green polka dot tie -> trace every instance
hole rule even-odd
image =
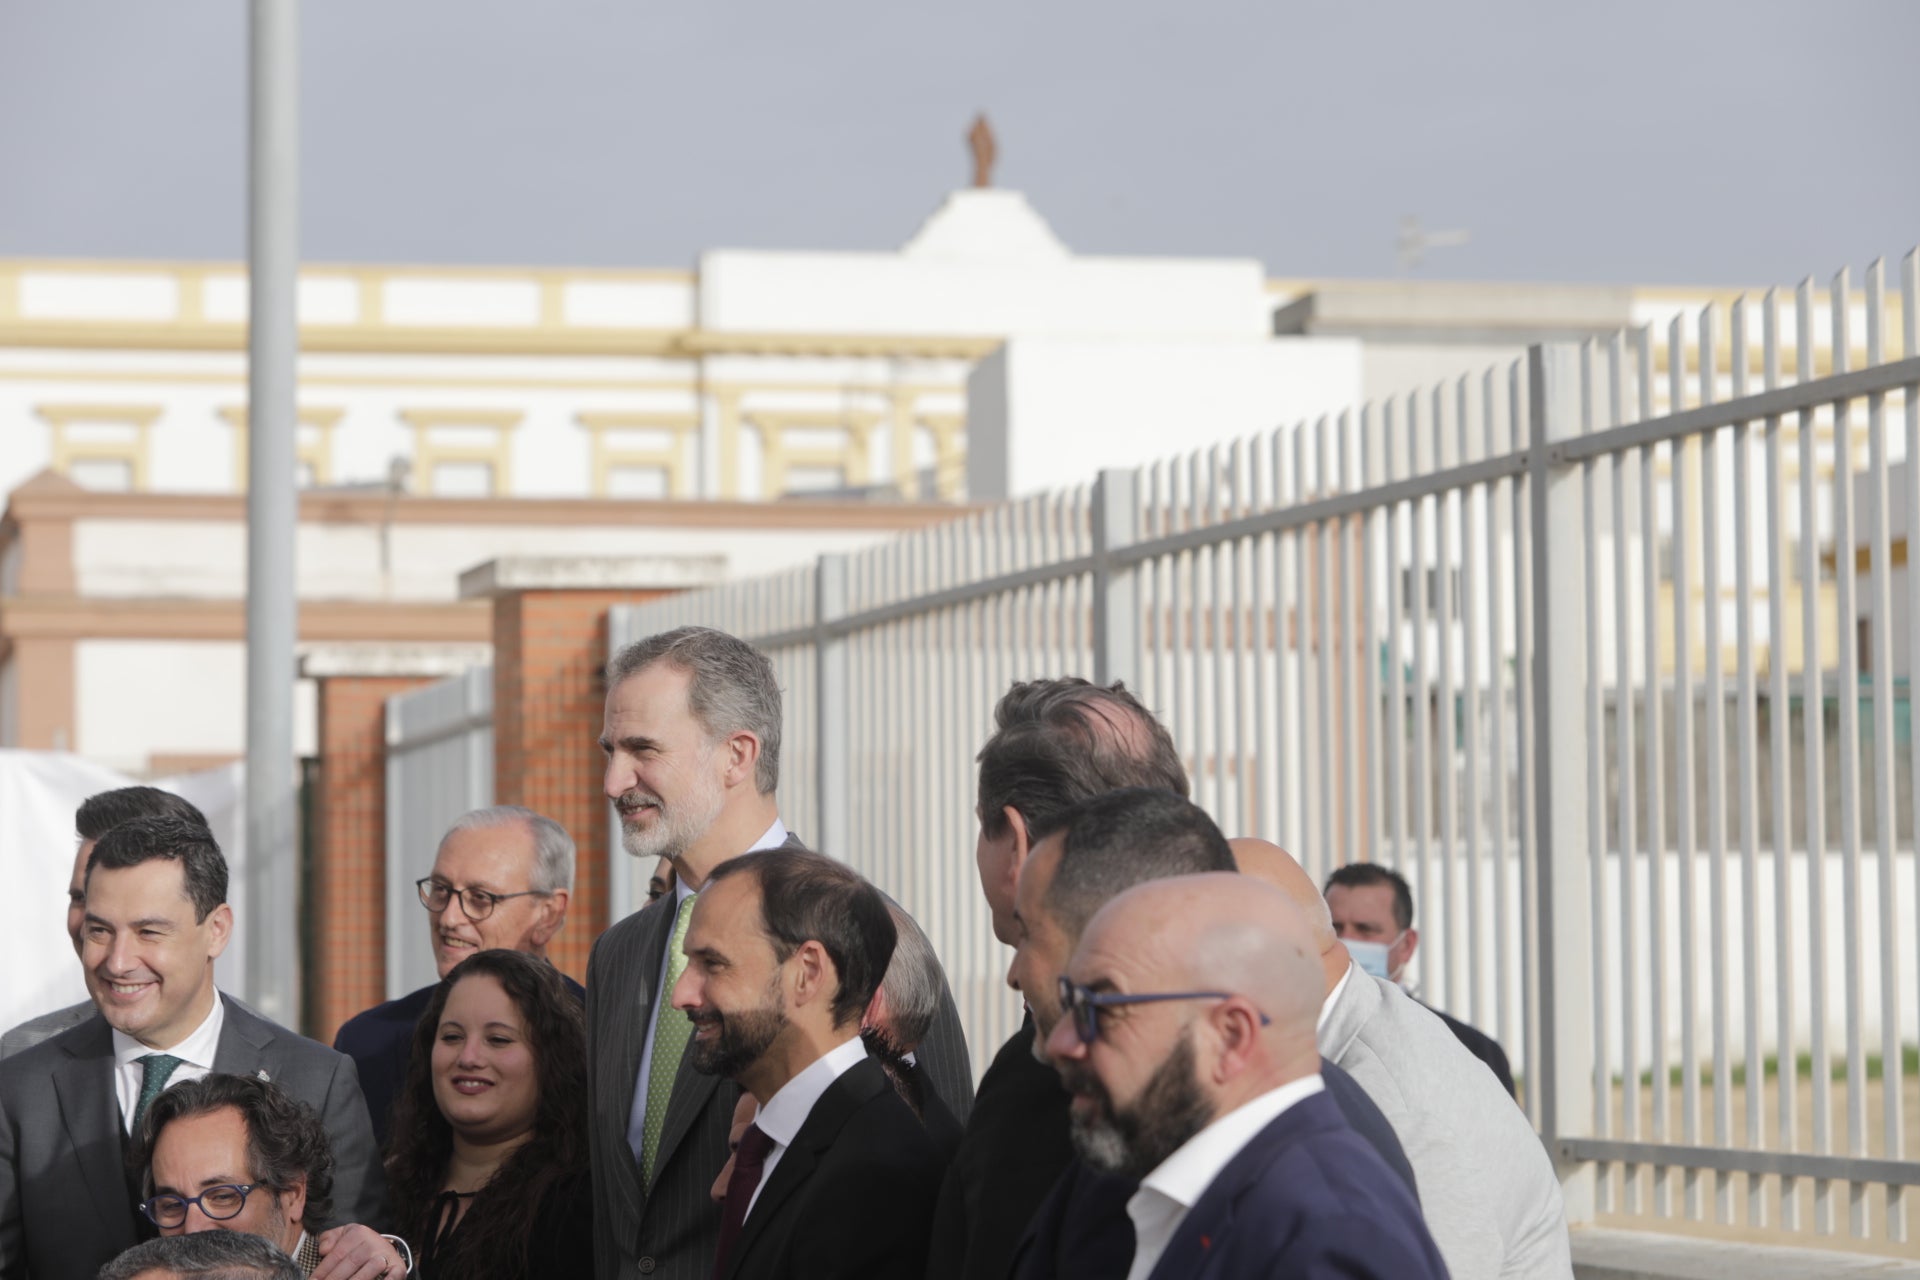
[[[132,1133],[138,1134],[141,1121],[148,1107],[166,1087],[171,1076],[184,1060],[171,1055],[155,1053],[142,1056],[137,1060],[143,1067],[142,1085],[134,1110],[131,1125]]]
[[[671,1007],[673,987],[686,968],[687,960],[682,948],[697,894],[689,894],[679,906],[669,947],[668,965],[658,993],[659,1008],[648,1078],[642,1133],[642,1171],[644,1180],[652,1179],[666,1115],[678,1067],[692,1035],[692,1023],[682,1012]]]

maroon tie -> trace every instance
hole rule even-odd
[[[724,1280],[730,1250],[741,1230],[751,1200],[761,1180],[766,1160],[774,1145],[773,1140],[755,1125],[750,1125],[742,1136],[736,1149],[734,1166],[724,1199],[723,1214],[711,1280]]]

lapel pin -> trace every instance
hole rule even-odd
[[[271,1082],[271,1077],[265,1069],[261,1069],[256,1072],[257,1078],[263,1082]]]

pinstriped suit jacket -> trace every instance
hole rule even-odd
[[[680,1062],[664,1121],[653,1180],[645,1186],[626,1138],[647,1030],[655,1002],[669,997],[660,991],[661,964],[674,920],[675,900],[669,895],[614,924],[596,940],[590,956],[587,989],[590,1137],[596,1268],[599,1280],[707,1280],[717,1245],[721,1213],[707,1195],[728,1155],[728,1128],[740,1092],[734,1083],[698,1073],[691,1066],[691,1042]],[[963,1123],[972,1101],[972,1080],[963,1036],[950,992],[943,990],[940,1012],[918,1055],[935,1090]],[[806,848],[791,832],[782,848]]]

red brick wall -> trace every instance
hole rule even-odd
[[[610,923],[607,880],[608,808],[602,792],[602,763],[597,741],[603,718],[604,691],[600,678],[607,645],[607,611],[612,605],[643,602],[667,593],[655,591],[555,591],[506,592],[494,601],[495,801],[524,805],[559,821],[574,837],[578,850],[576,878],[567,924],[549,951],[555,963],[578,980],[585,980],[587,958],[594,937]]]
[[[385,700],[425,684],[425,679],[388,677],[329,677],[318,682],[318,731],[320,762],[314,807],[309,916],[316,924],[313,961],[307,980],[310,1001],[303,1020],[309,1033],[328,1043],[344,1020],[385,999]]]

